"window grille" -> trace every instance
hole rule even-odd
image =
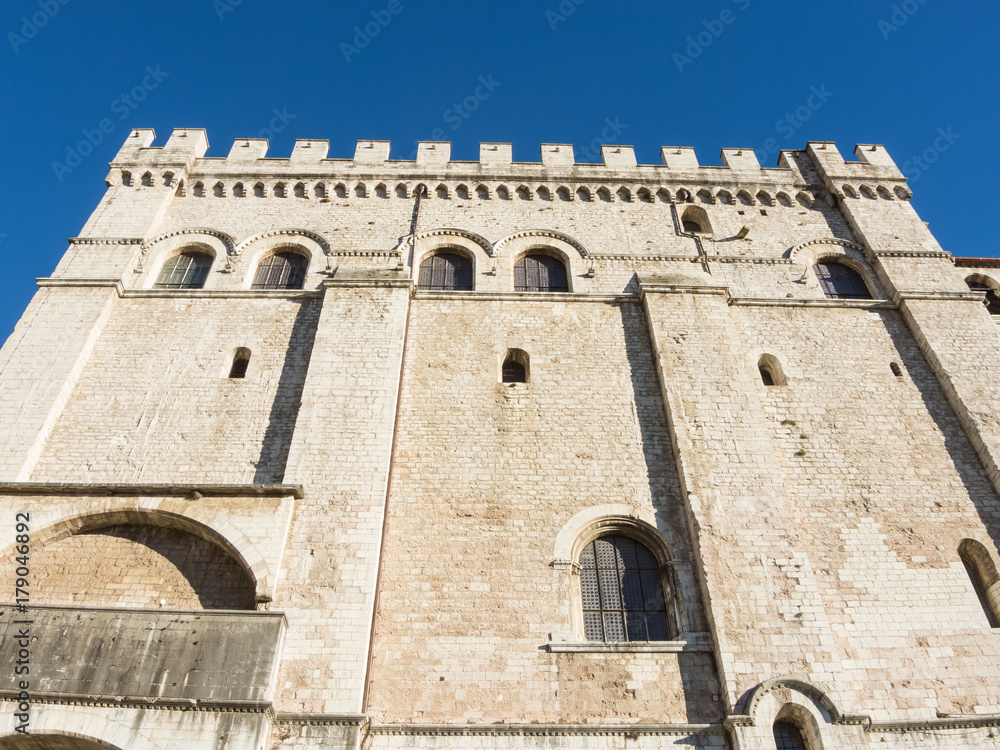
[[[293,252],[278,252],[262,260],[257,269],[251,288],[256,289],[301,289],[304,283],[308,261],[304,256]]]
[[[212,256],[205,253],[193,252],[184,252],[168,260],[164,265],[154,285],[155,289],[199,289],[203,287],[207,279],[213,260]]]
[[[514,272],[515,290],[523,292],[568,292],[568,279],[566,267],[559,259],[546,255],[537,254],[523,257],[516,262]]]
[[[861,275],[853,269],[838,263],[820,263],[815,266],[815,271],[824,294],[829,298],[848,299],[872,299],[871,294]]]
[[[776,747],[777,750],[808,750],[807,746],[800,730],[793,724],[786,722],[779,722],[774,725],[773,730]]]
[[[581,585],[585,635],[588,641],[616,642],[635,641],[664,641],[670,638],[659,566],[653,554],[643,545],[623,536],[608,536],[596,540],[587,545],[581,556]]]
[[[473,289],[473,268],[472,261],[466,256],[458,253],[442,252],[433,255],[423,260],[420,265],[418,283],[419,288],[426,290],[447,291],[465,291]]]

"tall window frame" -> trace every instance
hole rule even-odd
[[[534,292],[569,293],[569,268],[567,262],[559,256],[543,251],[530,251],[519,258],[514,265],[514,289],[518,292]]]
[[[474,291],[474,262],[468,254],[453,248],[443,248],[433,252],[422,259],[419,266],[417,288],[423,291]]]
[[[309,259],[301,253],[288,249],[280,249],[263,257],[258,264],[251,285],[251,289],[258,290],[293,290],[302,289],[308,269]]]
[[[813,268],[821,289],[826,297],[832,299],[859,300],[869,300],[874,299],[872,293],[863,275],[854,268],[835,259],[817,261]]]
[[[610,528],[590,539],[581,549],[578,559],[583,638],[589,643],[654,643],[674,640],[677,636],[676,618],[671,610],[672,591],[664,576],[665,570],[650,547],[623,529]]]
[[[190,249],[184,250],[168,259],[161,268],[156,280],[153,285],[153,289],[202,289],[207,281],[214,259],[212,254],[199,250]]]

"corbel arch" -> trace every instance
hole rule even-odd
[[[236,561],[253,582],[256,602],[272,602],[277,581],[277,570],[273,569],[257,545],[219,513],[195,506],[186,500],[146,498],[102,498],[69,508],[65,506],[33,514],[32,542],[39,546],[76,534],[117,525],[157,526],[192,534],[220,548]],[[14,544],[0,551],[0,560],[14,553]]]

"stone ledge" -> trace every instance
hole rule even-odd
[[[530,724],[504,724],[497,723],[479,725],[457,724],[369,724],[369,732],[381,734],[410,735],[521,735],[529,736],[592,735],[680,735],[701,734],[722,735],[725,731],[723,724],[641,724],[609,725],[598,724],[590,725]]]
[[[284,497],[304,498],[304,488],[300,485],[211,485],[95,483],[0,482],[0,495],[55,495],[78,496],[231,496]]]
[[[460,300],[467,301],[570,302],[589,302],[606,303],[637,302],[636,294],[593,294],[550,292],[487,292],[465,291],[414,291],[414,300]]]
[[[270,713],[272,704],[265,701],[223,701],[191,699],[185,700],[154,698],[139,699],[122,697],[112,699],[107,696],[45,692],[31,692],[31,702],[39,704],[60,705],[80,705],[107,708],[129,708],[224,713]],[[18,691],[0,689],[0,702],[7,701],[16,703],[19,695]]]
[[[322,292],[318,290],[253,290],[247,289],[225,290],[183,289],[126,289],[120,295],[125,298],[178,298],[223,299],[231,298],[250,299],[313,299],[322,297]]]
[[[714,652],[714,644],[694,641],[679,641],[640,643],[592,643],[588,642],[576,643],[549,643],[545,646],[550,653],[669,653]]]

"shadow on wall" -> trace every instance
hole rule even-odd
[[[322,306],[321,301],[313,299],[296,300],[299,306],[292,329],[284,359],[281,373],[255,469],[254,484],[277,484],[283,482],[291,442],[293,436]]]
[[[659,511],[659,527],[672,545],[675,558],[691,560],[692,554],[669,427],[649,327],[644,308],[640,305],[630,303],[619,305],[637,419],[640,429],[646,473],[654,505]],[[687,721],[691,723],[712,723],[724,719],[721,702],[711,700],[721,689],[713,654],[704,652],[678,655]],[[704,621],[703,608],[695,581],[690,581],[675,596],[679,597],[688,627],[698,630]]]
[[[116,525],[85,531],[49,541],[32,554],[32,567],[35,604],[140,608],[255,610],[255,583],[238,562],[217,545],[181,530],[149,525]]]
[[[112,745],[63,735],[39,735],[26,737],[10,737],[0,739],[0,750],[119,750]]]
[[[962,482],[979,515],[984,527],[996,545],[1000,548],[1000,527],[998,523],[998,498],[986,472],[930,364],[924,356],[903,320],[893,311],[881,311],[883,322],[900,357],[906,373],[919,391],[927,411],[944,437],[945,447]],[[959,551],[957,545],[946,553],[957,562]]]

